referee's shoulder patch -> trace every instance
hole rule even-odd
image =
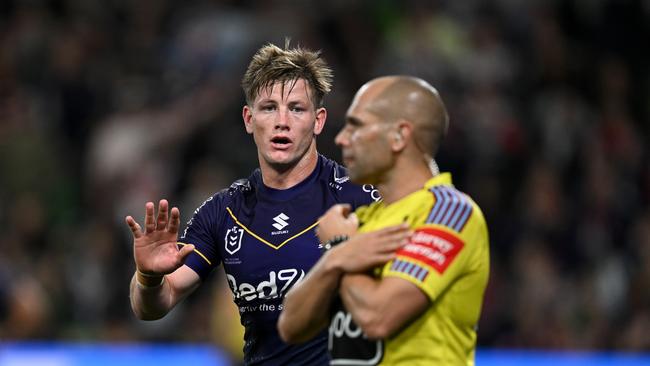
[[[438,273],[443,274],[449,266],[455,259],[464,246],[462,239],[448,231],[438,228],[426,226],[415,229],[407,244],[396,252],[398,257],[413,260],[424,264],[436,270]]]
[[[468,222],[473,212],[473,206],[471,201],[465,194],[450,186],[434,186],[429,191],[434,195],[435,201],[425,223],[442,225],[460,233]]]

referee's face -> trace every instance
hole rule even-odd
[[[342,150],[343,163],[348,169],[351,180],[356,183],[378,185],[383,181],[393,162],[393,157],[390,145],[390,124],[383,121],[382,117],[375,111],[375,92],[371,86],[370,88],[361,89],[353,101],[346,114],[346,121],[345,125],[335,138],[335,142]]]
[[[243,116],[247,132],[253,135],[257,147],[260,164],[267,167],[279,169],[298,164],[302,159],[306,159],[309,152],[316,154],[315,145],[315,136],[321,133],[326,117],[326,112],[324,108],[315,108],[311,96],[311,88],[302,78],[295,81],[279,82],[267,88],[261,89],[252,106],[244,106]]]

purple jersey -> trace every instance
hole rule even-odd
[[[240,313],[241,322],[245,329],[244,360],[247,365],[261,364],[268,365],[329,365],[326,344],[326,332],[322,333],[309,342],[294,346],[285,344],[280,338],[276,328],[276,323],[282,309],[282,300],[287,291],[305,276],[321,255],[315,229],[318,219],[328,208],[337,203],[350,203],[353,208],[370,203],[379,196],[372,186],[358,186],[351,183],[344,168],[335,162],[319,155],[318,163],[313,173],[303,181],[290,189],[278,190],[267,187],[263,184],[259,169],[255,170],[249,178],[236,181],[229,187],[205,201],[194,213],[179,241],[183,243],[194,244],[196,249],[187,259],[186,264],[204,280],[219,264],[223,264],[227,279]]]

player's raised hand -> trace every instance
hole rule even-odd
[[[319,224],[316,229],[316,233],[321,242],[326,242],[336,236],[349,236],[355,234],[359,224],[357,216],[352,211],[350,204],[336,204],[329,209],[319,220]]]
[[[134,240],[134,257],[137,270],[146,275],[164,275],[172,272],[183,264],[187,255],[193,251],[194,245],[186,245],[179,249],[177,243],[178,232],[180,224],[180,213],[178,208],[173,207],[170,214],[168,201],[163,199],[159,203],[157,216],[155,216],[155,205],[151,202],[147,202],[145,206],[145,214],[144,229],[130,216],[126,217],[125,221],[132,231]]]
[[[409,243],[409,238],[412,233],[407,224],[404,223],[399,225],[387,227],[374,231],[354,235],[344,242],[331,250],[331,256],[335,262],[337,267],[347,273],[353,273],[364,272],[376,267],[384,264],[396,257],[396,251],[405,245]]]

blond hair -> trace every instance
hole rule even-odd
[[[246,96],[247,105],[251,106],[261,90],[265,88],[272,88],[276,82],[289,83],[290,88],[300,79],[304,79],[311,89],[311,97],[315,107],[321,107],[323,103],[323,98],[330,90],[332,85],[333,73],[327,64],[320,56],[320,51],[312,51],[301,47],[289,48],[288,39],[285,43],[285,49],[282,49],[271,43],[260,48],[253,57],[245,73],[241,84]]]

